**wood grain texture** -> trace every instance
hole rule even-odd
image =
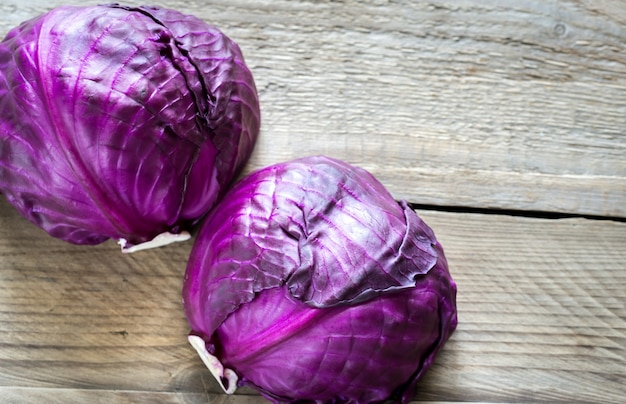
[[[47,403],[72,404],[143,404],[148,403],[171,404],[181,404],[207,402],[215,403],[219,396],[208,396],[202,393],[172,392],[142,392],[110,390],[64,389],[0,387],[0,395],[3,403],[14,404]]]
[[[258,83],[263,113],[262,137],[248,170],[302,155],[325,154],[363,165],[388,184],[394,195],[417,203],[552,211],[617,216],[626,216],[626,3],[619,1],[401,1],[255,1],[251,0],[194,2],[154,0],[150,3],[176,8],[216,24],[240,44]],[[94,4],[98,1],[4,0],[0,8],[0,35],[24,19],[60,4]],[[133,0],[129,4],[145,3]]]
[[[434,228],[444,247],[458,288],[459,327],[421,383],[417,401],[550,402],[584,402],[621,403],[626,390],[626,223],[577,219],[551,220],[427,211],[419,214]],[[220,394],[219,388],[186,341],[187,328],[179,299],[182,277],[190,242],[124,256],[113,243],[90,248],[77,247],[52,239],[17,216],[5,201],[0,204],[0,389],[18,402],[33,402],[44,393],[58,403],[89,397],[115,402],[138,402],[145,399],[155,402],[203,403]],[[226,403],[263,403],[253,391],[243,389],[234,398],[220,397]]]
[[[258,83],[263,115],[262,135],[246,171],[308,154],[324,154],[346,160],[370,170],[397,196],[418,204],[532,210],[626,217],[626,3],[620,0],[428,1],[345,0],[207,1],[156,0],[149,3],[180,9],[216,24],[240,44]],[[459,327],[421,384],[415,402],[503,402],[622,403],[626,393],[626,222],[579,219],[548,220],[505,216],[424,211],[419,214],[433,227],[445,248],[458,287]],[[182,311],[180,289],[191,242],[123,256],[113,242],[94,247],[76,247],[51,238],[22,218],[0,197],[0,403],[179,403],[260,404],[266,402],[249,388],[225,397],[186,341],[187,325]],[[60,4],[95,4],[101,1],[3,0],[0,4],[0,37],[18,23]]]

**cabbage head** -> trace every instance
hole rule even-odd
[[[184,282],[183,303],[191,330],[189,340],[228,394],[241,385],[254,387],[272,402],[371,403],[389,400],[407,403],[415,395],[418,382],[457,326],[456,286],[450,275],[443,249],[432,231],[405,202],[399,202],[368,172],[341,161],[320,156],[304,158],[264,168],[247,176],[234,186],[204,222],[194,243]]]
[[[249,157],[259,132],[260,112],[255,83],[238,46],[218,29],[197,18],[168,9],[152,7],[128,7],[112,4],[86,7],[59,7],[23,23],[9,32],[0,45],[0,190],[21,214],[53,236],[77,244],[96,244],[113,237],[129,249],[162,235],[176,235],[195,223],[219,200]]]

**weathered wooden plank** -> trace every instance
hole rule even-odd
[[[17,404],[43,403],[56,404],[131,404],[135,403],[140,404],[148,403],[155,404],[172,404],[215,403],[220,397],[198,393],[174,392],[119,391],[113,390],[62,389],[44,388],[28,388],[0,387],[0,395],[4,403]]]
[[[176,8],[214,23],[239,42],[256,77],[261,97],[263,117],[262,136],[248,170],[298,156],[322,153],[363,165],[388,184],[395,195],[417,203],[538,210],[619,216],[626,216],[626,3],[619,1],[458,1],[436,0],[425,2],[347,1],[284,1],[188,2],[176,0],[151,2]],[[0,35],[20,21],[59,4],[84,4],[80,1],[5,0],[0,7]]]
[[[156,404],[265,404],[269,402],[257,395],[239,395],[229,396],[222,394],[207,394],[179,392],[175,393],[149,392],[127,392],[104,390],[58,389],[44,388],[6,388],[0,387],[0,393],[5,403],[16,404],[28,404],[36,402],[44,402],[50,404],[82,404],[86,403],[95,404],[143,404],[147,403]],[[453,404],[439,401],[428,401],[422,403],[435,404]],[[419,404],[423,402],[414,401],[410,404]]]
[[[626,391],[626,253],[626,224],[573,219],[551,220],[475,215],[457,215],[429,212],[422,215],[435,228],[447,249],[450,265],[454,268],[459,289],[458,299],[460,327],[440,358],[441,362],[423,381],[422,397],[444,398],[451,401],[558,402],[621,402]]]
[[[445,248],[458,289],[459,327],[420,386],[419,400],[506,402],[527,401],[620,403],[626,390],[626,223],[580,219],[548,220],[502,216],[424,211],[419,214],[434,228]],[[180,300],[182,276],[191,242],[123,256],[113,243],[92,247],[76,247],[51,238],[23,220],[3,201],[0,205],[0,386],[10,387],[14,397],[21,397],[19,388],[48,389],[59,397],[72,397],[71,391],[86,394],[83,390],[128,391],[147,394],[168,393],[165,400],[177,400],[181,393],[190,402],[202,402],[205,393],[217,394],[221,391],[186,342],[187,327]],[[222,398],[231,402],[260,402],[258,398]],[[244,389],[240,394],[255,394]]]

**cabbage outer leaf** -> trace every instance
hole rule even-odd
[[[210,310],[187,310],[193,328],[200,327],[209,335],[241,304],[252,300],[256,292],[286,284],[293,296],[315,308],[358,303],[388,291],[414,287],[417,279],[427,273],[437,262],[436,239],[432,231],[404,202],[398,204],[383,186],[368,172],[340,161],[324,157],[309,157],[259,170],[236,184],[219,206],[206,219],[194,245],[186,275],[185,299],[189,307],[209,306]]]

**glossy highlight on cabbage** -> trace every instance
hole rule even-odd
[[[368,172],[342,161],[315,155],[271,166],[249,175],[236,184],[205,220],[194,243],[184,280],[183,305],[191,330],[189,340],[227,393],[233,393],[238,385],[253,386],[272,402],[373,403],[388,400],[405,403],[416,395],[417,382],[429,368],[457,325],[456,286],[450,275],[443,249],[432,231],[405,202],[399,202]]]
[[[23,23],[11,31],[0,44],[0,191],[21,214],[53,236],[77,244],[98,244],[110,238],[117,239],[128,251],[153,244],[184,236],[184,230],[198,221],[218,201],[250,156],[259,132],[260,112],[255,83],[238,46],[218,29],[193,16],[158,7],[128,7],[112,4],[86,7],[59,7]]]

